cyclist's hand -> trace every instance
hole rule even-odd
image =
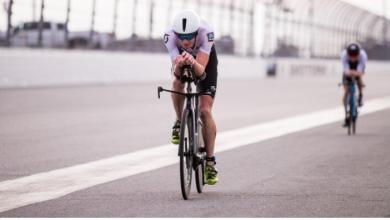
[[[181,56],[177,56],[174,61],[175,65],[179,65],[177,66],[182,67],[185,63],[185,59]]]
[[[351,76],[357,77],[361,76],[361,73],[355,70],[351,70]]]
[[[347,71],[346,75],[350,77],[354,77],[358,76],[357,72],[354,70],[351,70]]]
[[[187,65],[191,65],[191,66],[195,63],[195,59],[191,54],[184,51],[182,55],[183,59],[184,58],[186,66]]]

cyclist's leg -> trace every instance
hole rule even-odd
[[[199,103],[200,117],[202,121],[204,130],[204,135],[207,157],[213,157],[214,155],[214,148],[216,136],[216,125],[212,115],[213,98],[208,95],[204,95],[199,97]]]
[[[347,77],[343,74],[342,82],[344,91],[342,99],[342,101],[345,111],[346,114],[347,112],[347,102],[346,98],[347,100],[348,86]]]
[[[185,97],[183,96],[172,93],[171,95],[175,112],[176,114],[176,120],[180,120],[184,103]],[[184,84],[174,76],[173,77],[172,90],[175,91],[180,92],[184,92]]]
[[[199,83],[197,88],[198,92],[207,93],[207,95],[203,95],[199,97],[199,103],[200,117],[203,123],[205,144],[207,157],[206,156],[205,176],[205,180],[206,184],[213,185],[219,181],[217,176],[218,172],[215,166],[214,148],[215,144],[216,134],[216,125],[212,115],[212,109],[217,86],[217,76],[218,74],[217,69],[218,61],[215,49],[213,45],[210,55],[209,60],[205,70],[206,74],[206,78]]]
[[[199,104],[200,116],[204,127],[206,132],[204,136],[207,156],[212,158],[214,155],[214,146],[216,134],[216,126],[214,120],[212,116],[212,108],[216,91],[217,83],[217,76],[218,74],[217,69],[218,61],[215,46],[213,46],[211,50],[208,63],[205,69],[206,75],[205,79],[199,82],[197,88],[198,92],[206,93],[209,95],[203,95],[199,97]]]
[[[357,77],[357,83],[359,90],[359,94],[362,94],[362,90],[364,86],[363,79],[362,80],[363,76],[359,76],[361,77]]]
[[[176,121],[179,121],[181,118],[181,116],[185,99],[185,97],[183,96],[172,93],[171,95],[176,115]],[[172,90],[178,92],[184,92],[185,85],[179,79],[172,71],[172,75],[173,81],[172,86]],[[179,48],[179,52],[180,54],[184,51],[183,50]]]
[[[200,116],[203,123],[204,135],[206,150],[207,158],[206,156],[205,177],[205,183],[211,185],[215,185],[218,181],[218,172],[215,166],[216,163],[214,154],[214,150],[216,135],[216,126],[212,114],[213,98],[208,95],[204,95],[199,97],[200,105],[199,104],[200,112]]]
[[[176,119],[172,128],[171,143],[174,144],[179,144],[180,136],[180,129],[181,123],[180,121],[183,107],[185,98],[182,96],[175,94],[171,94],[172,99],[174,108],[176,115]],[[184,92],[184,84],[182,84],[174,75],[173,77],[172,90],[180,92]]]
[[[357,77],[357,84],[359,92],[359,96],[358,103],[359,101],[359,106],[362,106],[363,104],[363,86],[364,88],[363,78],[362,80],[363,76],[359,76],[361,77]]]
[[[345,114],[347,111],[347,103],[348,105],[347,101],[348,89],[348,85],[344,84],[343,86],[344,92],[342,102],[345,110]]]

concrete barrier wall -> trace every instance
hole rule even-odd
[[[157,81],[164,81],[170,79],[170,60],[167,54],[128,53],[122,52],[84,51],[46,50],[21,49],[0,49],[0,88],[35,87],[43,86],[99,84],[110,84],[134,82]],[[279,77],[290,77],[304,75],[325,75],[340,74],[341,70],[340,64],[338,60],[320,60],[288,59],[266,60],[259,58],[245,58],[221,55],[219,58],[219,79],[247,79],[262,78],[266,77],[266,70],[268,65],[273,62],[276,62],[276,75]],[[367,71],[390,71],[390,64],[387,62],[370,61]]]
[[[320,76],[324,75],[329,76],[335,75],[339,77],[342,72],[342,66],[340,60],[315,59],[295,59],[281,58],[283,59],[272,60],[268,60],[268,64],[269,63],[277,62],[277,73],[278,77],[283,77],[306,76]],[[382,61],[377,61],[369,60],[367,64],[365,72],[371,74],[389,72],[390,74],[390,62]]]

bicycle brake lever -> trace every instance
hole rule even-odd
[[[160,99],[160,94],[163,90],[163,89],[160,85],[158,88],[158,99]]]

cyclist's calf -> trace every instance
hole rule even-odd
[[[212,111],[213,101],[212,97],[207,95],[204,95],[199,97],[200,101],[199,106],[200,116],[204,126],[204,137],[205,141],[206,151],[208,157],[213,157],[214,155],[214,149],[216,134],[216,126],[214,120],[212,116]]]

